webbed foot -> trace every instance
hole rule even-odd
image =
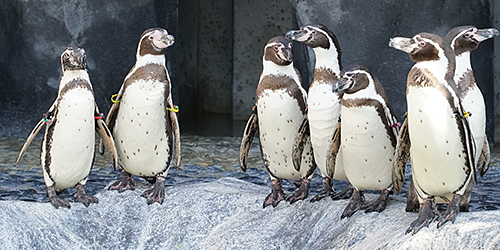
[[[331,196],[335,194],[334,189],[332,185],[332,179],[328,177],[323,177],[323,184],[322,189],[319,194],[315,195],[310,201],[311,202],[315,202],[320,200],[328,196]]]
[[[147,200],[147,204],[150,205],[156,202],[160,204],[162,204],[164,200],[165,196],[165,177],[159,176],[158,177],[157,175],[155,184],[149,189],[145,191],[141,195],[141,196],[146,198]]]
[[[298,201],[306,199],[308,197],[309,191],[310,180],[306,178],[305,178],[303,179],[302,179],[300,187],[298,188],[296,192],[288,197],[287,200],[288,201],[292,204]]]
[[[462,197],[458,194],[454,194],[452,199],[448,205],[447,209],[439,215],[439,221],[437,227],[438,229],[448,221],[451,221],[453,224],[459,211],[459,205],[461,198]]]
[[[365,198],[363,192],[356,189],[354,189],[352,195],[351,200],[344,210],[341,216],[341,219],[348,217],[351,217],[356,211],[360,210],[364,207],[365,203]]]
[[[136,185],[134,180],[131,174],[128,173],[123,170],[122,169],[119,179],[110,186],[109,186],[108,190],[118,190],[119,193],[123,192],[127,190],[135,190]]]
[[[272,179],[272,189],[271,193],[267,196],[263,204],[263,208],[265,208],[270,205],[274,207],[276,207],[280,201],[287,199],[282,186],[282,181],[278,179],[274,179],[273,181]]]
[[[74,200],[76,202],[82,202],[87,208],[90,204],[91,203],[98,203],[98,198],[93,196],[90,196],[86,194],[84,189],[84,185],[81,184],[77,184],[75,187],[75,191]]]
[[[387,205],[387,201],[391,191],[384,189],[385,190],[381,190],[381,193],[378,199],[374,202],[365,206],[365,213],[374,212],[381,212],[385,209]]]
[[[354,187],[349,183],[344,190],[336,194],[334,194],[331,196],[332,200],[347,199],[351,198],[352,194],[353,196]]]
[[[48,197],[51,203],[55,208],[64,207],[69,208],[71,207],[69,202],[68,200],[59,198],[57,195],[54,187],[47,187],[47,189]]]
[[[417,219],[411,223],[410,227],[406,230],[405,234],[406,234],[410,233],[415,234],[421,229],[425,226],[428,227],[429,224],[434,220],[437,210],[434,198],[428,198],[426,199],[425,199],[423,204],[420,205],[419,211],[419,215]]]

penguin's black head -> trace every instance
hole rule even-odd
[[[63,71],[74,70],[86,70],[86,57],[85,50],[82,48],[77,47],[69,46],[62,52],[61,57],[61,63],[62,69]]]
[[[411,38],[407,38],[399,37],[391,38],[389,46],[394,48],[405,52],[409,54],[412,61],[417,62],[438,60],[442,57],[446,57],[450,62],[452,59],[454,64],[454,54],[450,46],[439,36],[434,34],[428,33],[419,33]]]
[[[334,33],[325,26],[321,24],[315,24],[313,25],[307,25],[300,28],[300,30],[293,30],[286,33],[286,37],[293,40],[305,43],[308,47],[315,48],[319,47],[327,50],[331,48],[331,41],[340,54],[340,47],[337,39]]]
[[[291,41],[286,38],[282,36],[278,36],[269,40],[266,45],[264,51],[264,61],[270,61],[278,65],[287,66],[285,65],[290,65],[293,61],[292,45]]]
[[[150,28],[143,32],[140,39],[138,51],[138,56],[143,56],[147,54],[156,55],[161,55],[166,53],[166,48],[174,44],[175,40],[173,36],[169,34],[165,29],[161,28]]]
[[[354,64],[346,67],[341,71],[340,75],[341,77],[338,82],[333,85],[332,90],[335,92],[342,92],[346,94],[351,94],[363,89],[367,88],[373,80],[373,77],[370,71],[363,65]]]
[[[470,52],[476,50],[479,44],[483,41],[494,37],[499,34],[498,30],[493,28],[485,29],[478,29],[473,26],[459,26],[449,30],[444,39],[453,49],[456,55],[459,55],[463,53],[468,51]]]

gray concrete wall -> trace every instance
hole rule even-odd
[[[274,36],[281,35],[293,27],[293,14],[289,0],[264,1],[266,0],[234,0],[234,52],[233,56],[234,60],[233,87],[233,101],[232,114],[234,119],[248,119],[255,101],[255,95],[256,89],[262,69],[262,60],[263,50],[268,40]]]
[[[493,94],[494,104],[493,108],[494,110],[494,139],[495,143],[500,143],[500,40],[498,37],[494,39],[494,51],[493,62],[494,90]],[[493,15],[493,26],[500,30],[500,2],[497,0],[490,0],[491,8]]]

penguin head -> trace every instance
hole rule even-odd
[[[61,57],[61,64],[63,72],[65,71],[72,70],[86,70],[86,57],[85,50],[82,48],[71,46],[69,46],[62,52]]]
[[[327,50],[331,48],[331,44],[333,44],[340,54],[340,47],[337,39],[334,33],[325,26],[321,24],[315,24],[313,25],[307,25],[300,28],[300,30],[292,30],[286,33],[286,37],[292,40],[305,43],[308,46],[312,48],[322,48]]]
[[[415,62],[432,61],[436,61],[445,58],[449,61],[453,61],[453,65],[455,63],[453,50],[451,48],[440,36],[434,34],[428,33],[419,33],[411,38],[397,37],[390,39],[389,46],[407,53],[410,55],[410,59]]]
[[[341,71],[339,81],[334,84],[332,88],[333,92],[341,92],[347,94],[351,94],[356,92],[360,90],[368,88],[369,84],[374,82],[373,77],[370,71],[363,65],[354,64],[346,67]]]
[[[266,45],[264,51],[264,61],[270,61],[278,65],[284,66],[292,64],[293,61],[292,44],[290,40],[282,36],[278,36],[269,40]]]
[[[138,55],[141,56],[148,54],[155,55],[161,55],[166,53],[167,48],[174,44],[175,40],[172,35],[168,34],[167,30],[160,28],[150,28],[143,32],[140,39],[138,51]]]
[[[483,29],[478,29],[473,26],[459,26],[449,30],[444,39],[454,50],[456,55],[459,55],[463,53],[468,51],[470,52],[476,50],[478,46],[481,42],[494,37],[498,35],[499,31],[493,28]]]

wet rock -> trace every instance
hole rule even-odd
[[[81,204],[73,203],[71,209],[56,209],[48,203],[17,201],[0,201],[0,245],[5,249],[50,249],[54,248],[67,249],[244,249],[448,249],[498,249],[500,245],[497,235],[500,230],[500,210],[460,213],[455,223],[446,225],[438,230],[435,222],[415,235],[404,235],[405,230],[418,214],[404,212],[404,199],[398,196],[392,197],[386,210],[379,214],[358,212],[348,219],[340,220],[341,213],[348,201],[300,202],[293,205],[283,202],[275,208],[262,209],[262,203],[269,190],[265,187],[232,178],[223,178],[211,182],[179,185],[166,187],[166,197],[163,205],[146,205],[145,199],[140,197],[144,187],[122,193],[103,190],[98,193],[99,204],[93,204],[86,208]],[[376,194],[367,194],[367,201],[376,199]]]

